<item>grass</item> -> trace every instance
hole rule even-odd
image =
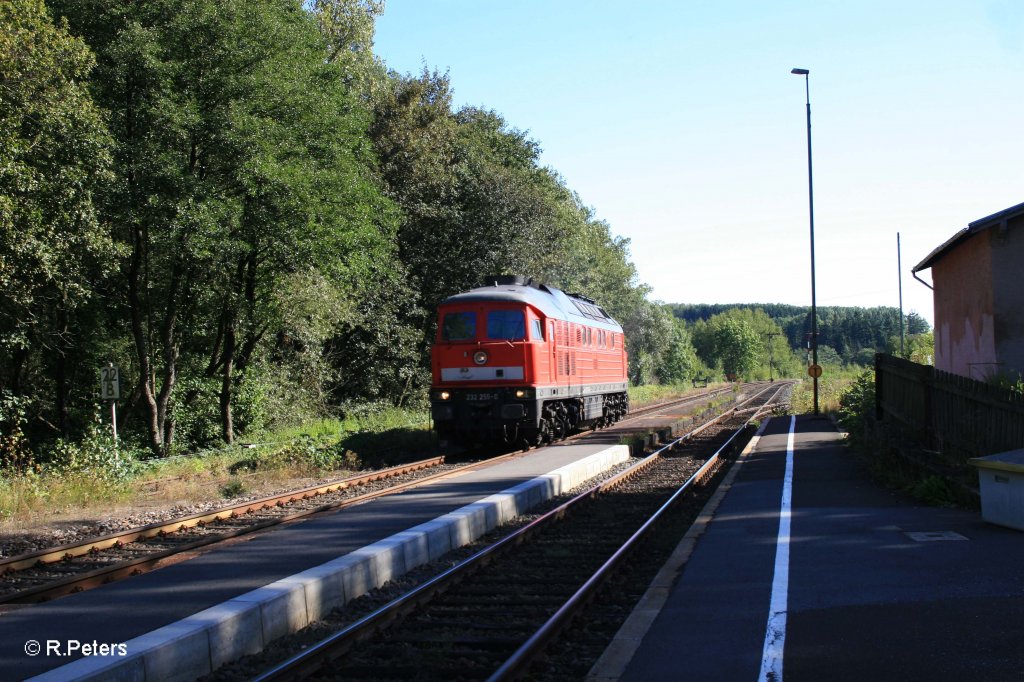
[[[822,376],[819,380],[819,411],[824,414],[834,414],[838,412],[840,400],[842,396],[865,369],[857,365],[845,366],[830,366],[825,367]],[[813,379],[806,377],[794,389],[791,399],[791,411],[795,414],[808,414],[813,412]]]
[[[63,462],[29,466],[18,472],[0,472],[0,532],[24,528],[44,521],[98,518],[124,508],[145,509],[220,500],[241,495],[257,494],[288,485],[302,485],[318,479],[344,477],[369,464],[386,465],[400,447],[415,454],[430,451],[434,443],[425,411],[414,411],[379,407],[351,415],[344,420],[321,419],[262,434],[236,445],[158,459],[143,459],[144,451],[116,446],[105,437],[65,447]]]
[[[0,472],[0,532],[28,527],[45,521],[97,518],[125,509],[163,508],[264,492],[287,485],[304,484],[318,478],[345,476],[370,464],[381,466],[396,463],[397,454],[430,452],[434,445],[427,412],[380,406],[369,406],[352,410],[345,419],[319,419],[240,439],[240,444],[158,459],[144,459],[145,451],[116,446],[103,436],[65,447],[63,465],[33,465],[19,472]],[[699,391],[684,383],[680,385],[630,387],[630,404],[636,407],[693,394]]]
[[[630,386],[628,390],[630,406],[634,408],[695,394],[707,390],[702,388],[698,389],[684,383],[685,384],[655,385]],[[717,388],[726,384],[709,384],[708,388]]]

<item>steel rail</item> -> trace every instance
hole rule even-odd
[[[722,455],[747,428],[752,418],[735,431],[723,445],[655,512],[644,523],[541,627],[488,678],[488,682],[497,682],[514,678],[524,673],[532,662],[588,602],[636,546],[693,485],[700,483],[714,474],[720,466]],[[677,444],[673,442],[665,446],[654,454],[657,455]]]
[[[87,539],[80,542],[57,546],[0,559],[0,577],[31,568],[45,567],[112,548],[119,549],[131,543],[174,534],[209,523],[228,519],[274,507],[280,507],[323,495],[443,464],[445,457],[436,457],[288,492],[272,495],[248,502],[220,507],[212,510]],[[388,494],[392,494],[442,477],[455,475],[519,456],[521,452],[514,452],[382,490],[255,523],[242,528],[219,533],[171,548],[148,553],[143,556],[116,562],[61,579],[0,595],[0,605],[39,602],[79,592],[156,569],[176,556],[307,516],[349,506]],[[696,395],[640,409],[641,414],[672,405],[714,396],[728,389],[717,389]]]
[[[115,563],[69,577],[0,596],[0,604],[36,603],[97,587],[127,577],[137,575],[158,568],[174,556],[308,516],[352,506],[376,498],[404,491],[438,479],[459,475],[504,460],[522,456],[518,451],[502,456],[437,473],[376,491],[261,521],[245,527],[217,534],[175,547],[150,553],[137,558]],[[38,566],[41,557],[55,557],[62,561],[70,548],[86,547],[77,556],[89,553],[89,547],[96,546],[98,551],[117,545],[121,538],[130,538],[121,546],[139,539],[145,539],[186,529],[208,521],[238,517],[248,512],[283,506],[315,496],[439,465],[445,460],[442,456],[352,477],[331,483],[215,510],[102,537],[76,545],[35,552],[8,559],[8,564]]]
[[[327,664],[345,655],[354,644],[366,639],[429,601],[452,585],[487,565],[503,552],[522,543],[541,530],[563,518],[579,504],[609,490],[650,467],[667,451],[673,449],[734,413],[737,408],[732,408],[673,440],[629,468],[579,494],[521,528],[393,600],[371,613],[253,678],[254,682],[302,679],[310,676]],[[690,480],[705,474],[717,456],[717,452]],[[745,405],[769,390],[764,389],[740,404]]]
[[[10,557],[0,558],[0,575],[86,555],[93,552],[183,530],[214,521],[326,494],[431,467],[444,463],[444,457],[436,457],[385,469],[269,496],[248,502],[220,507],[212,510],[87,539],[82,541],[24,553]],[[708,393],[638,409],[643,413],[678,403],[716,395]],[[148,484],[174,479],[173,477],[143,483]],[[487,463],[499,462],[502,458],[490,458]]]
[[[363,474],[359,474],[327,483],[265,497],[248,502],[224,506],[211,510],[114,533],[96,537],[76,543],[58,546],[0,559],[0,573],[20,570],[88,554],[92,552],[197,526],[208,522],[297,501],[431,467],[443,464],[445,457],[437,457]]]
[[[691,402],[695,402],[703,399],[716,397],[732,390],[732,386],[726,386],[705,391],[705,392],[666,401],[658,404],[642,406],[628,412],[625,419],[619,422],[642,416],[661,409]]]
[[[282,507],[315,497],[444,464],[444,457],[436,457],[275,495],[174,519],[88,539],[81,542],[58,546],[0,559],[0,576],[6,576],[24,569],[43,567],[112,548],[120,548],[135,542],[173,534],[210,523],[274,507]],[[436,479],[455,475],[523,455],[519,451],[507,454],[377,491],[254,523],[245,527],[215,534],[174,547],[149,553],[137,558],[117,562],[61,579],[0,595],[0,605],[36,603],[87,590],[159,568],[176,556],[304,517],[342,508],[421,485]],[[676,405],[714,397],[731,389],[719,388],[698,394],[649,406],[630,413],[628,419]],[[714,420],[683,437],[691,437],[711,424]],[[587,431],[575,437],[586,436]]]
[[[753,408],[754,414],[746,420],[708,460],[611,556],[540,628],[489,677],[487,682],[499,682],[515,678],[524,673],[532,662],[571,621],[574,616],[593,598],[597,591],[621,564],[638,543],[642,541],[667,512],[678,503],[684,493],[694,484],[701,483],[715,474],[722,464],[723,454],[759,415],[761,411],[771,404],[785,388],[791,386],[793,382],[784,382],[760,406]],[[736,415],[750,411],[740,407],[755,400],[773,387],[767,387],[725,414]],[[666,445],[654,453],[652,457],[676,446],[679,440]]]

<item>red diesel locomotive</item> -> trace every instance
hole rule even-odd
[[[492,277],[493,284],[447,298],[439,305],[437,337],[432,350],[432,417],[441,439],[464,444],[499,441],[524,446],[557,440],[580,427],[603,427],[621,419],[627,412],[627,355],[621,326],[591,300],[520,277]]]

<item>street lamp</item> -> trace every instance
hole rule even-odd
[[[809,196],[811,272],[811,322],[812,326],[811,335],[813,394],[813,401],[814,415],[819,415],[819,401],[817,339],[818,335],[816,313],[815,259],[814,238],[813,183],[811,145],[811,111],[809,97],[809,69],[794,68],[790,72],[795,75],[803,75],[805,80],[807,128],[808,172]]]

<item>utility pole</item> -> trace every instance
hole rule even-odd
[[[773,373],[773,355],[772,338],[782,335],[777,332],[768,332],[767,335],[768,341],[769,359],[770,381],[774,382]]]
[[[899,303],[900,343],[900,353],[901,357],[905,358],[905,342],[903,306],[902,295],[902,277],[901,256],[900,233],[897,231],[897,246],[898,268]]]

